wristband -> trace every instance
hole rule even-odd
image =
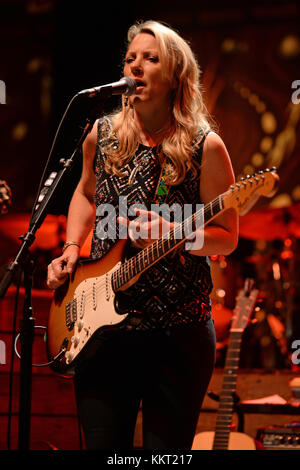
[[[64,252],[68,246],[74,245],[79,247],[80,249],[80,245],[76,242],[72,241],[67,241],[63,246],[62,250],[63,254]]]

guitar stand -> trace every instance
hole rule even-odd
[[[95,121],[103,112],[103,99],[109,97],[108,92],[105,97],[101,98],[101,101],[97,100],[97,106],[93,107],[89,112],[90,116],[86,120],[86,124],[82,131],[80,136],[77,141],[75,149],[72,154],[67,160],[61,159],[59,163],[63,166],[58,172],[39,205],[35,205],[29,226],[29,230],[24,236],[20,237],[23,242],[15,259],[7,268],[7,270],[0,284],[0,300],[4,297],[8,288],[13,281],[17,271],[21,270],[24,274],[24,286],[25,292],[23,313],[23,317],[20,323],[20,333],[21,351],[19,411],[18,446],[18,450],[29,450],[30,444],[31,399],[32,367],[32,349],[34,337],[34,319],[32,316],[33,311],[31,301],[32,280],[34,268],[34,263],[29,249],[35,239],[35,233],[42,224],[48,212],[48,208],[53,199],[56,190],[61,184],[66,172],[72,168],[75,158],[81,154],[81,146],[85,139],[92,129]],[[60,124],[61,125],[72,102],[79,95],[75,95],[70,102]]]

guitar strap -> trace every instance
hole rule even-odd
[[[169,192],[170,188],[171,187],[166,184],[166,179],[167,171],[166,166],[167,165],[163,164],[161,170],[160,175],[156,189],[153,203],[158,204],[162,204],[166,199]]]
[[[157,204],[162,204],[166,199],[168,195],[170,188],[171,187],[166,184],[168,171],[166,164],[165,166],[166,159],[164,158],[156,190],[154,198],[154,203]],[[207,135],[210,131],[207,132],[200,135],[200,139],[199,141],[199,136],[195,138],[192,144],[194,147],[197,143],[197,147],[199,148],[202,146],[205,139]]]

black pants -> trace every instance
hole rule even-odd
[[[148,332],[117,332],[108,340],[104,342],[95,356],[86,368],[75,376],[75,389],[80,419],[83,427],[87,450],[132,449],[137,414],[142,400],[143,426],[143,448],[148,450],[157,449],[190,449],[191,447],[201,407],[212,373],[215,361],[215,334],[213,321],[209,320],[205,323],[162,331]]]

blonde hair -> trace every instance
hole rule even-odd
[[[197,170],[197,164],[192,154],[197,146],[195,141],[201,132],[205,134],[211,127],[208,114],[201,94],[200,76],[201,72],[196,59],[188,43],[172,29],[156,21],[147,21],[134,24],[128,29],[128,47],[132,40],[140,33],[152,34],[157,39],[159,57],[162,67],[164,77],[168,79],[173,92],[171,103],[172,115],[172,124],[161,144],[163,154],[171,160],[172,164],[168,174],[168,185],[178,185],[184,180],[187,170],[191,170],[194,175]],[[133,118],[133,110],[124,104],[124,97],[121,111],[117,111],[110,116],[112,125],[111,137],[115,136],[118,141],[118,146],[109,143],[104,149],[107,157],[105,167],[107,173],[122,175],[121,170],[133,157],[138,147],[138,131]],[[108,139],[111,143],[115,140]]]

